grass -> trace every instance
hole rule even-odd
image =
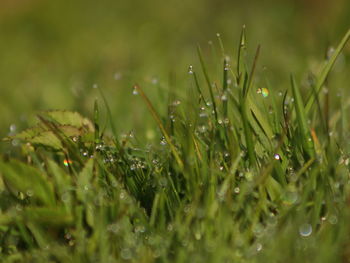
[[[131,134],[120,137],[114,128],[120,124],[113,117],[106,97],[101,89],[102,105],[95,101],[93,121],[69,111],[47,111],[39,114],[36,126],[5,139],[22,145],[16,157],[3,153],[0,164],[1,177],[0,220],[0,257],[3,262],[189,262],[257,262],[349,262],[350,251],[349,228],[349,168],[348,127],[345,113],[350,105],[345,98],[340,100],[341,106],[327,116],[327,94],[321,92],[331,69],[350,36],[349,31],[314,81],[300,88],[301,83],[291,76],[288,89],[280,94],[263,81],[258,72],[260,47],[252,61],[248,60],[245,33],[243,29],[236,57],[226,56],[220,37],[219,42],[222,53],[217,65],[208,64],[199,47],[198,52],[200,67],[190,67],[185,98],[169,91],[169,103],[165,110],[158,109],[149,97],[147,88],[136,84],[134,92],[140,102],[145,104],[157,127],[158,143],[148,144]],[[100,112],[104,107],[112,133],[108,133],[107,124]],[[212,67],[220,67],[220,72],[210,71]]]

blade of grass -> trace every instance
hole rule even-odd
[[[100,136],[99,121],[99,109],[97,99],[96,99],[94,103],[94,124],[95,134],[94,132],[95,138],[95,144],[98,144],[100,140]]]
[[[343,38],[333,54],[327,63],[322,70],[317,80],[315,89],[318,95],[325,81],[335,62],[350,38],[350,29],[349,29]],[[306,105],[305,110],[307,114],[310,112],[312,106],[315,101],[315,96],[311,95]]]
[[[305,109],[304,106],[301,95],[294,78],[295,77],[291,76],[291,84],[293,95],[295,102],[296,117],[301,134],[302,138],[302,145],[304,150],[310,158],[314,157],[315,155],[314,143],[313,143],[308,125],[306,120],[306,116],[307,114]]]
[[[211,99],[213,106],[214,113],[215,117],[215,120],[218,121],[218,116],[216,104],[214,96],[213,89],[205,64],[202,53],[201,49],[198,45],[197,47],[197,51],[200,62],[205,79],[208,86],[209,91]]]
[[[241,32],[240,41],[238,49],[237,62],[237,77],[240,78],[241,76],[241,72],[242,54],[243,51],[246,47],[246,38],[245,29],[245,25],[243,25],[242,28]]]
[[[139,92],[144,101],[145,101],[148,108],[156,122],[161,131],[171,150],[174,156],[174,157],[181,169],[184,167],[183,162],[180,157],[176,149],[164,127],[160,118],[154,108],[152,104],[146,95],[143,91],[140,86],[136,85],[135,87]]]

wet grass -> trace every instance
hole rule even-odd
[[[158,140],[148,143],[131,132],[121,137],[114,128],[120,125],[109,109],[109,100],[100,89],[101,102],[96,101],[92,121],[77,113],[65,111],[50,111],[39,113],[36,126],[5,139],[17,147],[16,159],[9,153],[3,153],[1,160],[0,237],[1,259],[5,262],[189,262],[328,262],[349,262],[349,230],[349,130],[346,114],[349,106],[348,98],[334,96],[325,83],[328,75],[350,36],[350,30],[332,54],[321,65],[321,73],[305,84],[292,76],[284,81],[289,87],[285,90],[271,88],[258,72],[260,47],[252,57],[247,55],[247,42],[243,28],[240,42],[235,56],[227,55],[219,36],[220,55],[215,65],[206,62],[206,57],[198,47],[199,65],[189,67],[187,85],[183,94],[169,90],[166,109],[159,109],[149,95],[150,89],[136,84],[132,92],[139,103],[144,104],[155,124],[153,132]],[[331,95],[340,105],[330,115],[327,102]]]

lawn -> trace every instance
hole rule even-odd
[[[350,159],[349,106],[350,32],[347,17],[350,7],[346,2],[339,1],[339,7],[325,1],[323,9],[313,2],[303,4],[296,1],[238,4],[225,2],[195,1],[183,5],[152,0],[152,4],[139,1],[127,3],[108,2],[107,7],[91,2],[81,3],[33,1],[17,5],[4,1],[7,12],[0,13],[0,30],[6,41],[0,43],[2,59],[0,66],[2,139],[0,157],[0,262],[350,262]],[[310,9],[318,24],[307,15]]]

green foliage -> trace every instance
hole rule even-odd
[[[189,71],[190,85],[187,99],[172,97],[165,114],[160,112],[141,86],[135,86],[135,92],[146,105],[158,128],[155,132],[160,139],[159,143],[144,145],[135,135],[119,138],[115,126],[120,125],[113,117],[106,98],[100,89],[112,135],[101,128],[100,105],[95,101],[93,123],[77,113],[66,111],[45,112],[38,115],[39,122],[35,127],[7,138],[7,140],[21,140],[21,162],[6,154],[0,162],[1,187],[0,210],[0,257],[5,262],[189,262],[257,262],[339,262],[349,255],[349,210],[347,200],[349,192],[349,148],[345,142],[348,138],[346,133],[338,133],[340,123],[346,126],[346,121],[342,116],[350,104],[342,104],[342,108],[328,124],[334,133],[331,137],[323,125],[323,110],[317,116],[307,109],[299,83],[291,77],[291,91],[279,94],[262,81],[259,75],[258,47],[254,60],[250,61],[246,55],[247,40],[243,29],[236,60],[226,55],[220,38],[221,57],[218,65],[224,71],[216,74],[205,60],[200,47],[198,53],[204,81],[192,65]],[[317,89],[321,89],[331,66],[326,66],[327,70],[322,73]],[[317,92],[317,102],[323,101],[324,94]],[[345,45],[344,39],[337,51],[337,57]],[[306,87],[311,92],[315,87],[311,85]]]

